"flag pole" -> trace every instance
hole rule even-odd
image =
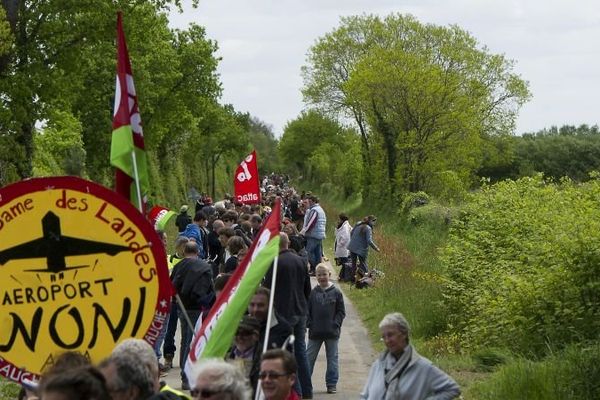
[[[277,274],[278,254],[274,259],[272,280],[271,284],[269,304],[265,337],[263,345],[263,353],[268,350],[268,343],[270,327],[273,313],[274,298],[275,286]]]
[[[136,192],[138,201],[138,208],[141,213],[144,213],[142,202],[140,184],[137,166],[137,162],[136,158],[135,149],[133,149],[131,155],[132,153],[132,158],[134,174],[134,179],[136,188]]]
[[[277,275],[278,263],[278,253],[275,257],[273,263],[273,272],[271,284],[270,293],[268,312],[266,325],[265,336],[263,344],[262,354],[268,350],[269,337],[272,318],[273,313],[274,297],[275,287]],[[264,395],[262,392],[262,387],[258,381],[256,391],[255,400],[263,399]]]

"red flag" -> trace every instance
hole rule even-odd
[[[149,187],[145,148],[137,97],[134,85],[131,66],[122,25],[122,14],[118,11],[117,26],[117,70],[113,124],[110,162],[116,169],[115,190],[128,199],[137,207],[141,207],[140,211],[145,212],[145,202]]]
[[[236,201],[246,204],[255,204],[261,202],[261,198],[257,162],[256,155],[256,151],[254,151],[242,161],[236,170],[234,181],[234,192]]]

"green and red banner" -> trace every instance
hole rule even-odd
[[[167,223],[172,217],[176,216],[175,212],[161,206],[153,206],[148,213],[148,218],[151,224],[154,226],[155,230],[159,230],[164,231]]]
[[[124,196],[145,214],[145,208],[146,196],[149,190],[149,181],[142,125],[127,47],[122,25],[122,15],[119,11],[117,21],[117,69],[116,84],[110,162],[116,168],[115,183],[115,191]],[[136,184],[139,183],[139,196]]]
[[[195,335],[185,365],[185,372],[189,377],[195,362],[202,358],[223,358],[230,347],[240,321],[247,310],[247,306],[264,276],[273,263],[279,252],[279,239],[281,207],[278,197],[272,212],[254,241],[245,257],[235,271],[218,297],[210,312]]]

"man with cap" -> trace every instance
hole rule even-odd
[[[177,227],[180,234],[186,229],[187,225],[192,223],[192,219],[190,215],[187,213],[188,209],[188,205],[182,205],[180,209],[180,212],[177,216],[175,223]]]

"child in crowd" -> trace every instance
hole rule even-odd
[[[336,386],[339,378],[338,355],[338,342],[340,335],[342,323],[345,316],[345,309],[342,292],[330,281],[331,272],[326,264],[320,263],[315,267],[315,273],[318,284],[311,291],[308,304],[308,320],[307,324],[309,337],[307,348],[307,355],[309,362],[311,377],[317,356],[322,344],[325,343],[327,363],[325,380],[328,393],[336,393]]]

